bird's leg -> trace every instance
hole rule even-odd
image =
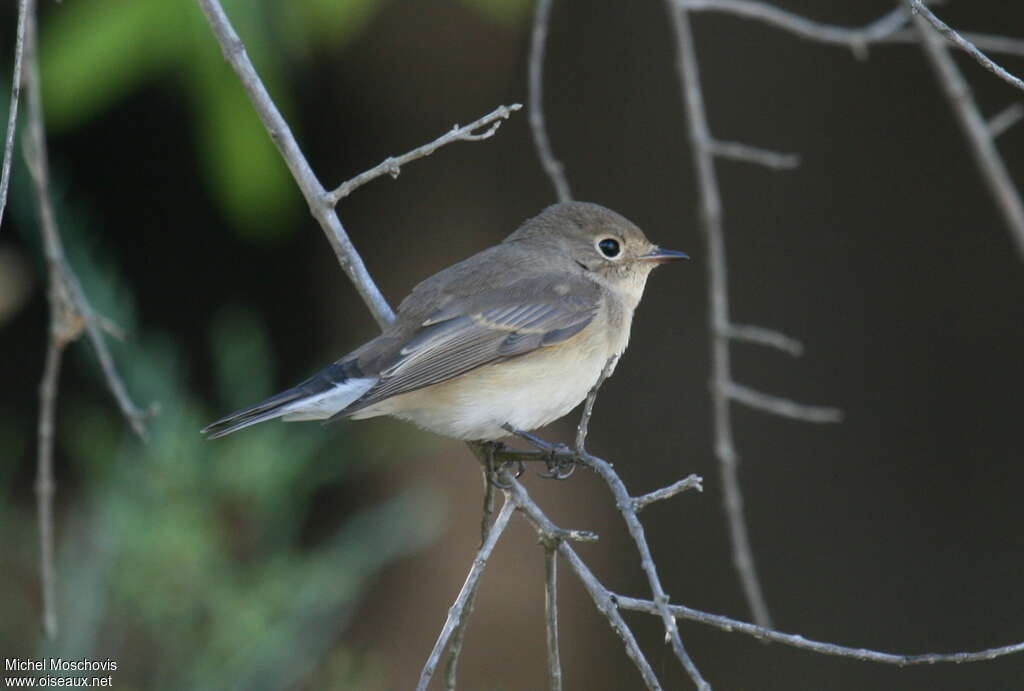
[[[507,490],[511,488],[511,484],[500,481],[500,475],[504,472],[510,472],[514,479],[518,479],[525,470],[525,465],[521,459],[508,460],[500,463],[495,455],[510,452],[503,443],[495,441],[484,441],[480,443],[484,451],[485,463],[485,474],[491,486],[498,489]]]
[[[538,474],[542,477],[561,480],[569,478],[575,470],[577,463],[576,455],[570,447],[561,443],[550,443],[530,433],[506,423],[502,428],[514,435],[522,438],[538,449],[546,453],[545,461],[547,472]]]

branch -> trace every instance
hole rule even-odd
[[[673,616],[712,626],[728,632],[739,632],[762,640],[775,642],[818,653],[900,666],[908,666],[941,663],[951,663],[958,664],[990,660],[1024,652],[1024,642],[973,652],[963,652],[943,654],[932,653],[901,655],[810,640],[799,635],[784,633],[720,615],[712,614],[679,605],[668,605]],[[659,616],[659,610],[653,602],[620,595],[612,595],[620,608]]]
[[[615,369],[619,355],[614,353],[606,362],[596,382],[589,391],[584,404],[584,408],[576,430],[575,447],[577,453],[584,453],[586,438],[589,432],[589,426],[597,394],[603,384]]]
[[[946,24],[919,0],[906,0],[906,4],[914,14],[915,23],[920,31],[922,25],[917,19],[922,16],[930,25],[951,43],[965,51],[983,67],[1003,80],[1019,89],[1024,90],[1024,81],[1011,74],[990,59],[972,43],[963,37]]]
[[[691,11],[706,11],[726,13],[748,19],[762,22],[791,33],[806,40],[851,48],[858,55],[864,55],[869,44],[879,42],[889,37],[907,23],[907,11],[900,6],[863,27],[851,28],[837,26],[815,21],[757,0],[669,0],[675,3],[680,12]]]
[[[633,512],[638,513],[652,503],[669,499],[685,491],[693,489],[699,492],[703,492],[703,478],[692,473],[691,475],[668,486],[653,491],[641,496],[633,498]]]
[[[544,558],[545,568],[545,600],[549,685],[550,691],[562,691],[562,677],[559,648],[557,597],[557,553],[553,544],[545,546]]]
[[[334,204],[314,173],[298,145],[290,129],[272,100],[250,61],[243,44],[217,0],[197,0],[226,58],[238,76],[257,113],[288,166],[313,215],[321,226],[339,262],[382,329],[394,320],[394,313],[376,285],[351,241],[334,209]]]
[[[667,604],[669,599],[663,588],[647,542],[644,529],[638,518],[636,511],[637,502],[628,492],[624,484],[608,462],[584,451],[567,452],[561,447],[544,441],[533,435],[505,426],[547,453],[568,455],[594,471],[604,479],[615,499],[616,507],[623,518],[640,556],[641,568],[645,574],[655,602]],[[674,619],[666,608],[662,613],[662,620],[666,631],[665,640],[671,643],[674,653],[691,678],[699,689],[710,688],[704,680],[683,646]],[[591,390],[591,396],[596,394],[596,390]],[[673,495],[683,490],[679,489]]]
[[[538,0],[535,10],[531,40],[529,59],[529,102],[528,118],[535,146],[543,168],[553,185],[559,202],[566,202],[572,199],[570,188],[564,172],[564,165],[554,156],[547,133],[543,105],[543,66],[547,34],[552,4],[552,0]]]
[[[1019,103],[1014,103],[1009,106],[988,120],[987,125],[989,134],[993,139],[997,138],[1019,122],[1024,116],[1024,107]]]
[[[425,691],[435,671],[441,655],[452,633],[460,624],[466,611],[467,603],[473,596],[488,560],[499,538],[506,528],[516,505],[506,499],[494,523],[487,538],[475,557],[467,578],[455,601],[449,610],[448,616],[431,653],[425,664],[416,687],[417,691]]]
[[[556,527],[531,498],[522,485],[513,479],[507,478],[511,480],[507,498],[520,509],[538,532],[549,544],[554,543],[559,551],[577,574],[593,600],[598,611],[607,618],[612,629],[623,641],[627,654],[639,671],[647,688],[652,691],[661,691],[661,686],[654,672],[639,646],[631,630],[622,617],[608,590],[600,583],[581,560],[568,542],[563,539],[563,535],[567,532]]]
[[[981,175],[997,203],[1010,229],[1019,253],[1024,257],[1024,204],[995,145],[992,133],[973,98],[970,88],[950,55],[942,38],[931,29],[925,14],[918,12],[913,18],[922,47],[941,87],[963,130]],[[906,0],[912,7],[917,8],[912,0]]]
[[[45,364],[39,392],[41,402],[37,433],[39,446],[35,489],[37,502],[37,518],[40,546],[40,569],[44,635],[50,640],[56,639],[58,628],[56,605],[56,573],[54,559],[53,499],[55,492],[53,461],[55,423],[59,376],[63,352],[67,342],[56,328],[51,324]],[[56,281],[51,281],[50,306],[54,308],[58,299],[53,293],[57,290]]]
[[[723,335],[734,340],[743,341],[776,348],[794,357],[801,357],[805,348],[801,342],[778,331],[756,326],[731,324],[725,328]]]
[[[722,482],[724,508],[729,526],[733,552],[733,561],[747,601],[756,622],[765,626],[771,626],[771,619],[757,574],[744,514],[727,392],[727,385],[732,381],[728,331],[730,323],[727,271],[721,197],[716,176],[712,137],[707,119],[700,82],[699,68],[687,11],[690,5],[679,0],[667,0],[673,26],[678,55],[678,70],[687,118],[688,129],[699,185],[701,225],[708,243],[709,325],[711,360],[711,393],[715,439],[714,444]]]
[[[29,0],[19,0],[14,63],[12,78],[8,120],[2,166],[2,173],[0,173],[0,224],[1,226],[8,196],[11,167],[20,93],[23,76],[22,62],[24,51],[24,41],[27,19],[29,12]]]
[[[758,410],[780,416],[812,423],[836,423],[842,421],[842,411],[832,407],[804,405],[788,399],[757,391],[734,382],[728,382],[725,389],[726,395],[732,400]]]
[[[468,125],[462,126],[455,125],[450,131],[431,142],[397,157],[389,157],[375,167],[343,183],[326,196],[333,206],[356,189],[369,182],[386,174],[395,179],[400,173],[401,167],[410,162],[430,155],[443,146],[458,141],[479,141],[491,137],[502,123],[511,113],[520,109],[522,105],[517,103],[498,108]],[[489,124],[492,126],[482,133],[476,134],[477,130]]]
[[[798,155],[777,152],[737,142],[714,140],[710,144],[710,150],[714,155],[724,158],[763,166],[775,170],[785,170],[794,169],[799,166],[800,159]]]
[[[910,18],[906,7],[899,6],[862,27],[844,27],[815,21],[759,0],[673,0],[681,8],[696,12],[719,12],[763,23],[790,33],[799,38],[813,42],[850,48],[856,56],[865,58],[869,45],[917,43],[916,33],[905,28]],[[1024,56],[1024,40],[1004,36],[965,32],[961,36],[969,43],[994,53],[1019,56]]]
[[[123,415],[138,436],[145,440],[146,433],[144,421],[147,414],[136,407],[129,396],[106,345],[103,333],[105,320],[95,314],[72,268],[67,262],[51,198],[43,112],[37,54],[36,8],[34,0],[20,4],[19,31],[25,69],[16,68],[25,80],[27,95],[25,160],[32,182],[49,282],[48,295],[50,318],[47,354],[40,386],[40,403],[36,491],[39,529],[44,632],[52,640],[58,631],[55,595],[56,571],[54,561],[53,499],[55,491],[53,459],[56,408],[61,362],[65,347],[85,331],[93,347],[105,379]]]

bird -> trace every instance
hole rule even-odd
[[[683,252],[663,249],[650,242],[640,228],[618,213],[594,203],[573,201],[554,204],[524,223],[500,243],[440,271],[418,284],[400,305],[394,320],[381,334],[290,389],[217,420],[201,431],[212,440],[276,417],[285,421],[359,419],[390,415],[441,435],[469,441],[497,441],[514,430],[531,431],[564,416],[584,400],[610,361],[612,369],[629,342],[632,318],[653,267],[689,257]]]

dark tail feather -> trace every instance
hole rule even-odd
[[[253,406],[237,411],[214,422],[201,430],[210,440],[215,439],[252,425],[282,416],[285,412],[284,408],[289,404],[309,394],[301,385],[277,394]]]
[[[253,406],[235,412],[207,426],[201,431],[209,439],[215,439],[252,425],[285,415],[290,404],[304,398],[315,396],[351,379],[365,376],[355,360],[348,360],[331,364],[295,387],[281,392]]]

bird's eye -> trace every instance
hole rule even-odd
[[[616,258],[620,253],[620,243],[616,240],[612,238],[606,238],[599,241],[597,244],[599,250],[606,258]]]

